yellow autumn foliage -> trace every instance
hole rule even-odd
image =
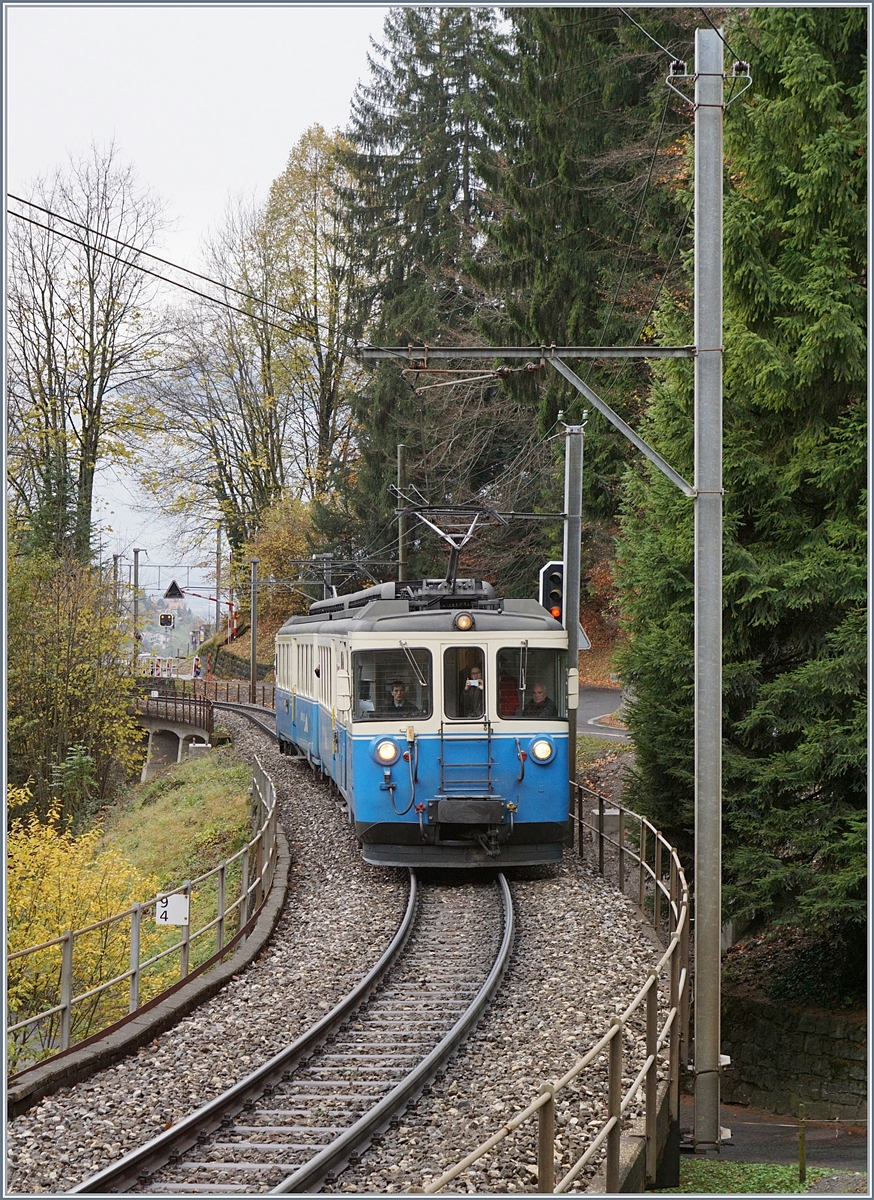
[[[52,805],[44,822],[31,810],[25,817],[14,814],[30,808],[31,798],[27,787],[8,787],[8,805],[11,818],[7,835],[7,954],[51,941],[68,931],[81,929],[127,910],[133,903],[151,898],[160,890],[158,878],[140,871],[113,850],[99,852],[100,827],[74,837],[58,803]],[[10,1025],[60,1004],[62,946],[55,945],[10,962],[7,974],[9,1021]],[[126,917],[74,938],[73,995],[79,995],[126,972],[130,965],[130,919]],[[128,1013],[129,984],[126,978],[100,994],[72,1006],[71,1043],[79,1041]],[[9,1070],[14,1071],[57,1050],[61,1016],[57,1015],[15,1033],[8,1038]],[[140,961],[175,941],[174,930],[159,930],[148,919],[141,922]],[[140,1003],[174,982],[172,956],[140,982]]]

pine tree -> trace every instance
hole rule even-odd
[[[690,115],[682,100],[663,86],[668,60],[618,9],[575,7],[510,9],[514,46],[495,67],[496,107],[489,129],[499,150],[482,167],[496,215],[488,227],[489,251],[474,270],[478,280],[501,301],[482,313],[482,324],[494,343],[624,345],[651,338],[650,310],[664,283],[686,214],[676,203],[676,179],[682,166],[679,145],[689,128]],[[588,423],[584,484],[586,512],[607,519],[615,514],[622,468],[629,455],[622,439],[596,412]],[[632,420],[640,410],[647,370],[608,362],[582,369],[594,387]],[[543,432],[552,428],[559,409],[577,416],[586,403],[562,378],[551,372],[543,379],[530,378],[525,395],[532,407],[538,404]],[[637,12],[640,21],[662,42],[685,55],[690,45],[689,14],[656,9]],[[675,272],[673,282],[685,291],[685,280]]]
[[[726,124],[727,184],[725,212],[725,366],[724,741],[725,862],[729,875],[728,912],[755,920],[791,920],[828,933],[835,957],[865,934],[865,481],[866,13],[858,8],[755,9],[732,22],[727,39],[751,64],[754,83],[749,100],[730,109]],[[679,836],[691,830],[691,513],[659,484],[633,484],[625,508],[624,576],[632,637],[624,671],[638,698],[633,714],[642,797],[661,826]],[[652,396],[651,435],[683,470],[691,442],[691,393],[688,370],[676,364]]]
[[[347,136],[353,148],[342,159],[354,183],[341,197],[349,224],[349,241],[356,248],[358,274],[367,277],[360,293],[360,333],[374,345],[456,344],[471,340],[475,311],[483,299],[464,271],[465,257],[475,251],[476,221],[482,215],[483,191],[475,164],[489,149],[482,122],[492,100],[483,80],[483,68],[500,42],[493,10],[472,8],[396,8],[389,11],[384,30],[385,43],[370,59],[370,80],[358,86]],[[335,474],[336,503],[319,514],[320,529],[348,554],[393,546],[396,499],[389,490],[396,477],[396,446],[406,443],[409,482],[434,503],[465,501],[503,466],[517,438],[499,418],[486,420],[481,387],[416,394],[422,380],[402,372],[404,363],[379,363],[353,403],[358,461]],[[413,572],[441,569],[445,555],[428,540],[412,556]]]

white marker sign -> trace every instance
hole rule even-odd
[[[189,923],[189,898],[183,894],[175,893],[175,894],[159,897],[156,906],[156,922],[159,926],[172,924],[186,927]]]

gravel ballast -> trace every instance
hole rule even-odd
[[[81,1084],[52,1095],[7,1125],[8,1194],[58,1194],[130,1151],[243,1078],[317,1020],[374,964],[394,934],[407,900],[406,872],[366,865],[333,790],[304,764],[286,759],[245,718],[222,713],[241,756],[257,754],[276,784],[292,861],[287,904],[270,945],[254,964],[203,1006],[144,1049]],[[569,850],[560,866],[507,872],[518,913],[514,956],[494,1006],[448,1070],[401,1120],[323,1191],[381,1194],[406,1192],[446,1169],[533,1099],[544,1081],[560,1077],[609,1027],[613,1017],[624,1010],[657,960],[658,951],[630,904]],[[536,1192],[536,1122],[532,1122],[495,1152],[447,1187],[446,1192]],[[582,1134],[604,1119],[607,1063],[604,1057],[557,1099],[557,1166],[568,1167],[584,1146]],[[626,1034],[628,1081],[642,1061],[642,1023]]]

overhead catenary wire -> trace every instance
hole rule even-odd
[[[63,221],[95,237],[130,250],[138,257],[144,257],[201,280],[221,290],[235,294],[260,306],[289,317],[300,326],[309,327],[321,333],[332,333],[323,323],[309,316],[293,312],[274,302],[173,262],[46,207],[8,193],[9,199],[25,204],[47,214],[51,219]],[[147,268],[138,262],[117,254],[100,245],[91,245],[92,251],[123,263],[159,281],[187,292],[197,297],[292,336],[300,336],[300,328],[293,329],[241,308]],[[78,245],[84,245],[81,239],[7,207],[7,212],[18,219]],[[371,343],[365,339],[361,339],[362,344],[371,347]],[[372,346],[375,349],[386,349],[379,346]]]
[[[714,31],[729,51],[735,61],[740,61],[740,57],[733,49],[727,41],[720,29],[714,23],[707,12],[705,8],[699,6],[699,10]]]
[[[94,246],[92,250],[116,261],[124,263],[143,273],[226,309],[248,317],[293,336],[298,336],[297,331],[293,330],[252,313],[148,269],[140,264],[102,247]],[[27,223],[43,229],[58,237],[81,245],[80,239],[22,214],[10,210],[10,214]]]
[[[676,60],[677,56],[663,46],[636,21],[625,9],[620,7],[618,10],[621,14],[665,54],[672,60]]]

